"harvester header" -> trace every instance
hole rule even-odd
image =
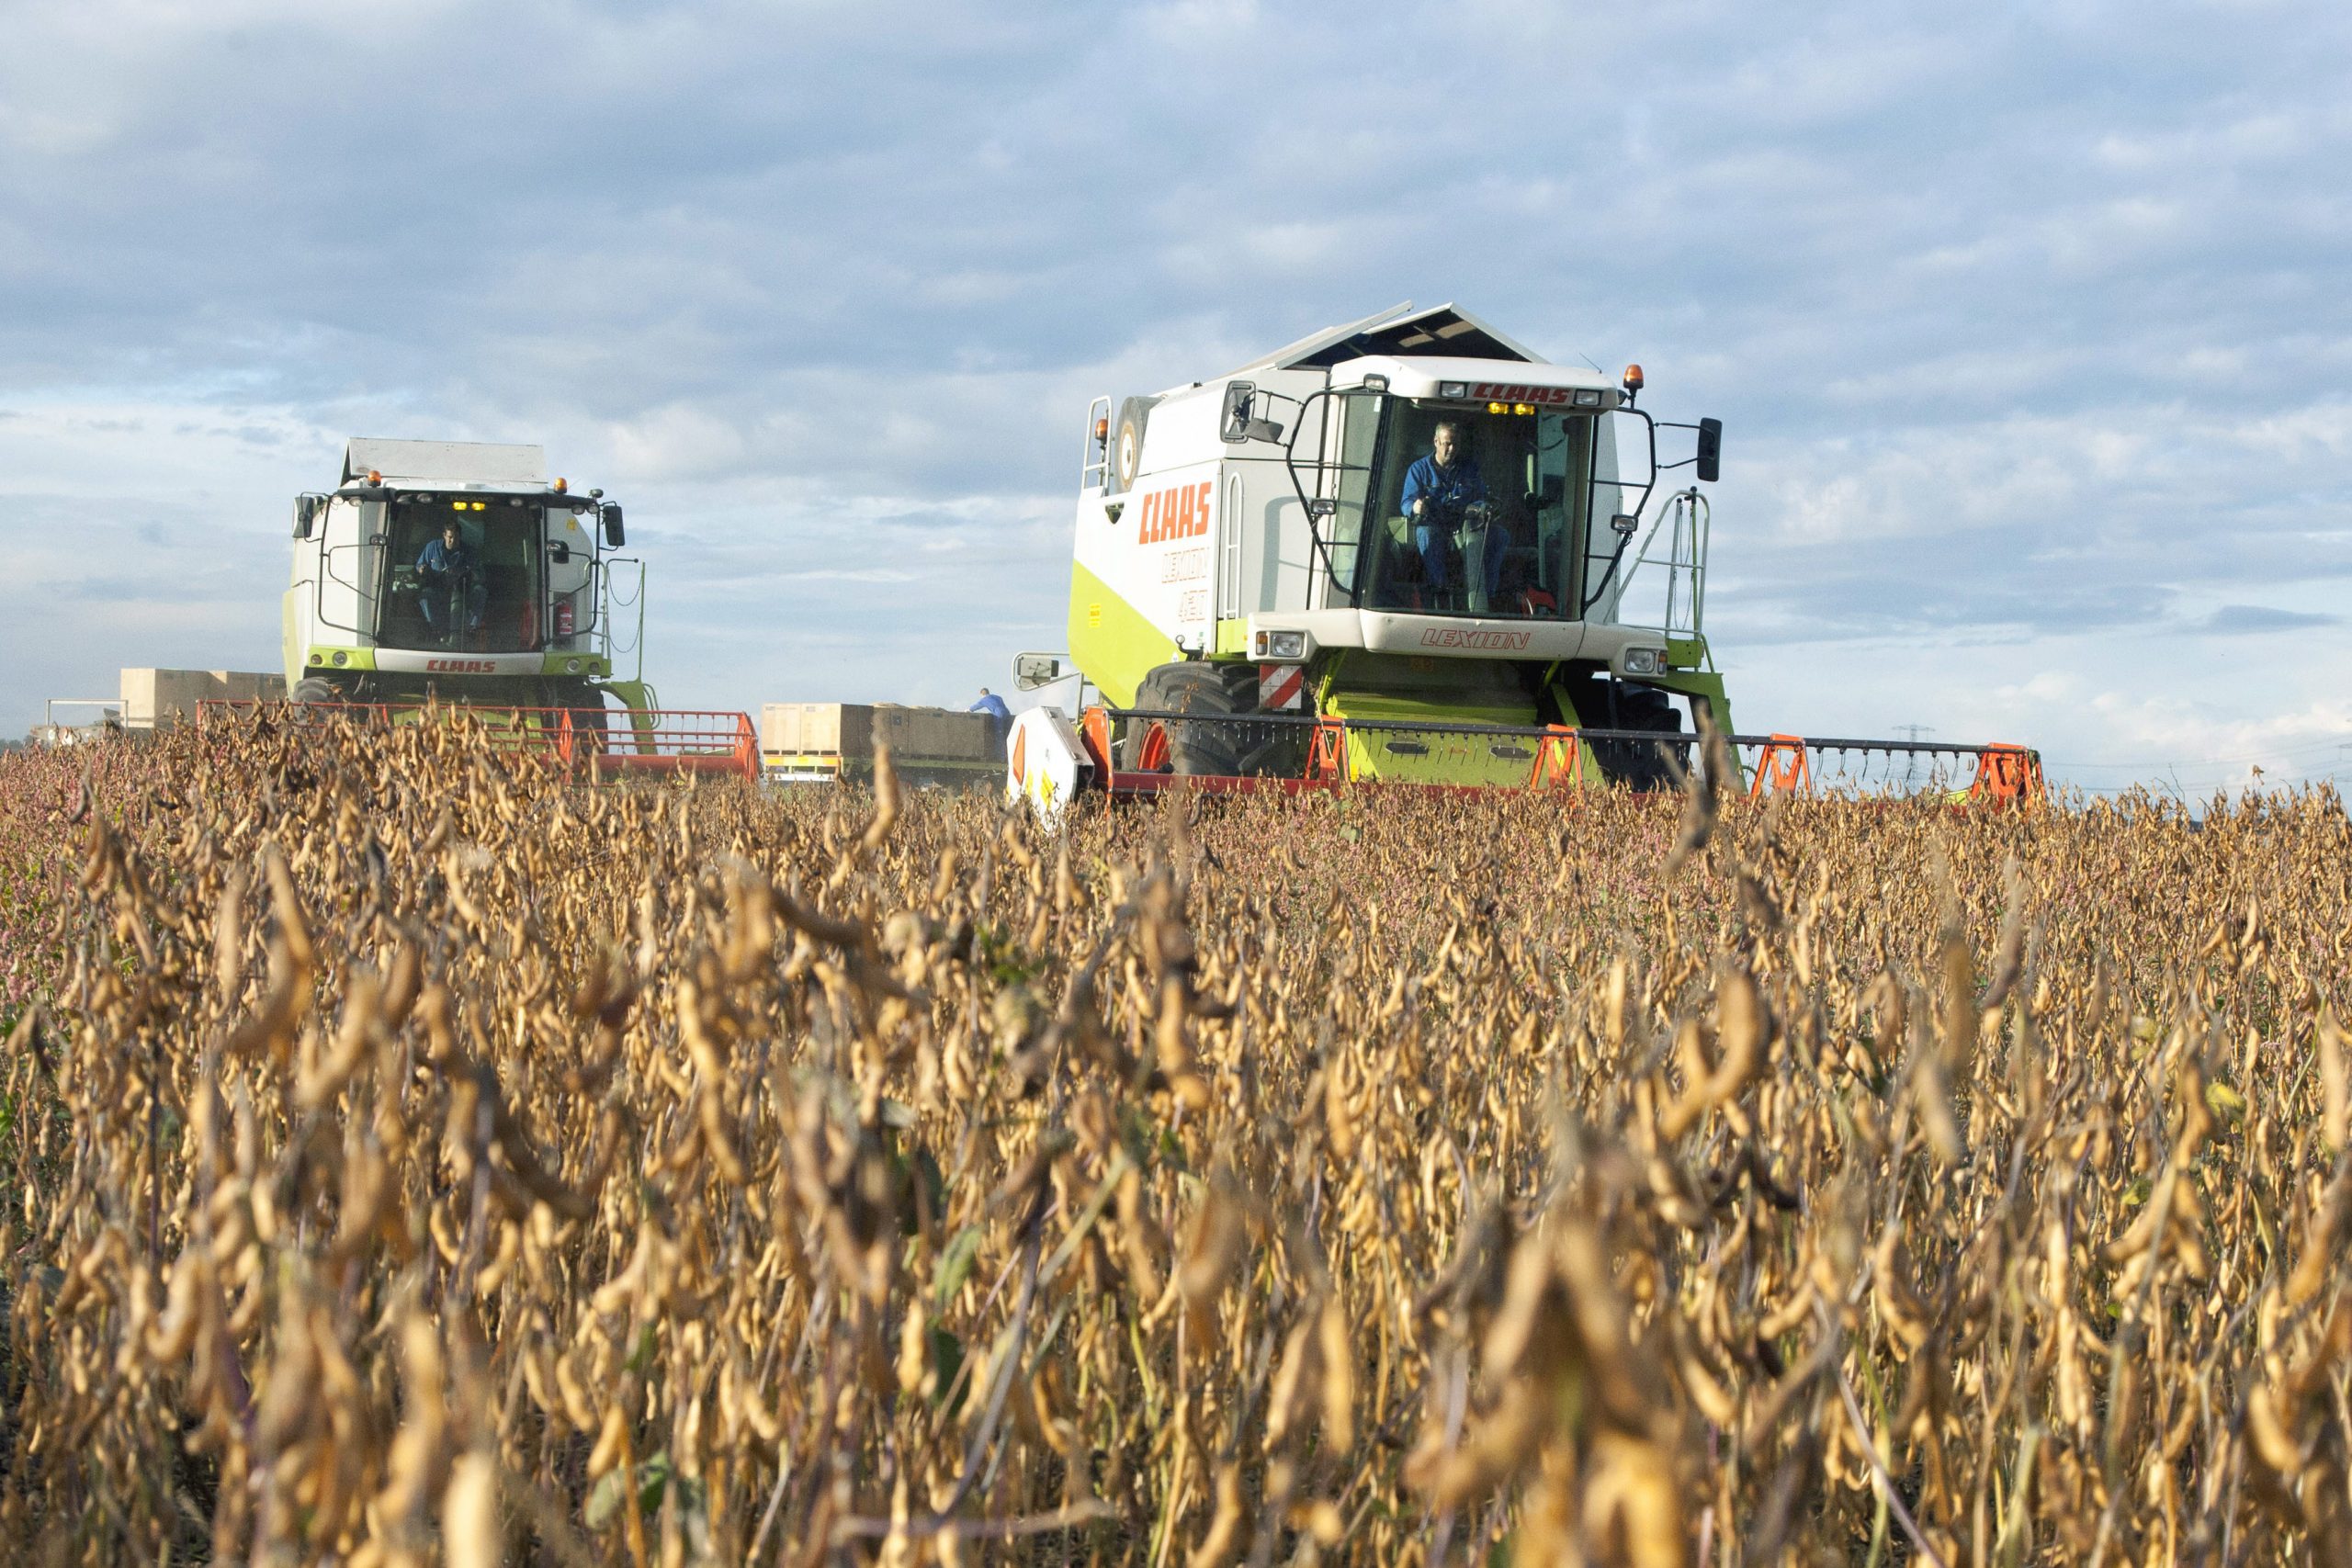
[[[759,773],[756,738],[745,715],[662,711],[642,674],[645,566],[627,555],[623,508],[598,490],[550,476],[539,445],[351,438],[334,490],[298,494],[292,509],[293,573],[282,604],[288,698],[300,705],[334,705],[343,722],[401,722],[436,704],[492,710],[512,744],[564,760],[596,758],[601,773]]]

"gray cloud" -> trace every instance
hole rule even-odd
[[[2309,629],[2343,624],[2338,615],[2301,613],[2256,605],[2229,604],[2214,612],[2201,623],[2201,629],[2220,635],[2241,635]]]

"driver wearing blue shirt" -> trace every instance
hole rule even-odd
[[[464,544],[458,523],[448,521],[438,536],[427,542],[415,563],[420,581],[420,604],[426,625],[436,636],[446,634],[445,618],[448,611],[450,590],[454,583],[463,592],[469,633],[480,630],[486,603],[486,585],[480,581],[475,553]]]
[[[1449,547],[1469,507],[1487,500],[1484,480],[1474,459],[1468,457],[1462,425],[1451,420],[1440,423],[1433,431],[1430,454],[1415,461],[1408,469],[1402,491],[1401,510],[1412,522],[1415,546],[1422,563],[1425,580],[1433,590],[1443,591],[1449,587]],[[1498,589],[1503,556],[1510,542],[1507,532],[1491,521],[1487,528],[1487,590],[1490,595]]]

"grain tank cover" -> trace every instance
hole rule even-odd
[[[540,446],[361,438],[353,438],[347,442],[342,481],[345,485],[363,479],[373,469],[393,483],[422,480],[447,483],[545,484],[547,464]]]
[[[1417,309],[1407,303],[1357,321],[1325,329],[1255,360],[1236,374],[1269,369],[1327,369],[1341,362],[1369,355],[1429,355],[1539,363],[1542,357],[1473,315],[1450,304]]]

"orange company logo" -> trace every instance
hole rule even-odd
[[[1535,387],[1511,384],[1478,383],[1470,388],[1470,397],[1475,400],[1535,404],[1566,404],[1571,401],[1572,389],[1565,387]]]
[[[1215,481],[1205,480],[1149,493],[1143,500],[1137,543],[1147,544],[1206,536],[1209,531],[1211,497]]]
[[[427,661],[425,669],[432,672],[492,673],[496,671],[496,661],[485,660],[435,659]]]
[[[1419,641],[1425,647],[1498,651],[1523,650],[1530,645],[1531,634],[1524,631],[1513,631],[1442,627],[1423,630]]]

